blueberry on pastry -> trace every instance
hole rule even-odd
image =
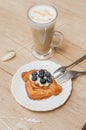
[[[59,86],[53,77],[47,70],[41,69],[39,70],[31,70],[27,72],[22,72],[22,79],[24,80],[26,92],[29,98],[33,99],[34,100],[38,100],[47,98],[53,95],[57,95],[61,93],[62,89],[60,85]]]

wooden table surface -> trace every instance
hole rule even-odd
[[[61,107],[53,111],[47,112],[33,112],[22,107],[17,103],[12,95],[11,90],[11,83],[13,76],[18,69],[23,65],[32,61],[33,61],[37,60],[32,56],[31,52],[32,46],[34,42],[32,36],[26,13],[27,13],[28,6],[29,7],[34,4],[38,4],[43,3],[54,5],[57,9],[59,14],[56,24],[56,28],[64,34],[64,44],[58,48],[57,47],[55,55],[49,60],[56,62],[55,63],[63,65],[67,65],[73,62],[73,61],[86,54],[86,0],[46,0],[37,0],[39,1],[31,0],[0,0],[0,126],[0,130],[16,130],[16,123],[21,122],[21,117],[22,118],[41,120],[41,123],[26,122],[22,121],[24,123],[25,123],[30,126],[34,126],[34,128],[39,128],[35,130],[81,130],[83,126],[86,122],[86,76],[82,76],[77,78],[78,79],[73,80],[73,90],[71,95],[68,101]],[[16,57],[11,60],[7,62],[3,62],[1,59],[7,52],[7,51],[12,48],[13,48],[16,52],[17,50]],[[75,70],[79,70],[82,71],[86,70],[86,60],[75,67],[74,68]],[[20,47],[21,49],[17,51]],[[28,47],[23,47],[26,46]]]

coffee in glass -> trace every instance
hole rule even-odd
[[[54,42],[53,44],[52,39],[54,34],[54,30],[56,19],[58,14],[56,8],[52,6],[48,5],[40,4],[42,5],[31,6],[33,7],[29,8],[27,15],[28,15],[29,20],[32,30],[32,32],[35,44],[34,42],[34,48],[32,52],[32,53],[36,58],[41,59],[47,59],[51,57],[53,55],[54,51]],[[59,32],[56,33],[60,33],[56,35],[63,35]],[[63,36],[58,37],[62,40],[62,38]]]

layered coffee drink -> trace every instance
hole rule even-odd
[[[28,14],[29,19],[32,30],[33,36],[35,43],[34,45],[35,49],[36,52],[41,55],[46,55],[48,52],[49,54],[49,52],[51,48],[52,38],[54,30],[54,26],[56,21],[57,16],[57,12],[55,8],[49,5],[36,5],[29,9]]]

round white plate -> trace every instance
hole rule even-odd
[[[37,111],[49,111],[57,108],[64,104],[70,95],[71,93],[72,87],[72,83],[71,79],[66,82],[62,84],[61,83],[62,88],[62,92],[58,95],[56,96],[52,96],[46,99],[38,100],[33,100],[28,97],[26,93],[25,86],[24,82],[21,77],[21,73],[27,71],[34,69],[47,69],[51,74],[59,67],[61,66],[51,61],[33,61],[35,62],[30,62],[30,63],[25,65],[20,68],[19,69],[14,75],[12,81],[11,87],[11,91],[16,101],[21,105],[30,110]]]

